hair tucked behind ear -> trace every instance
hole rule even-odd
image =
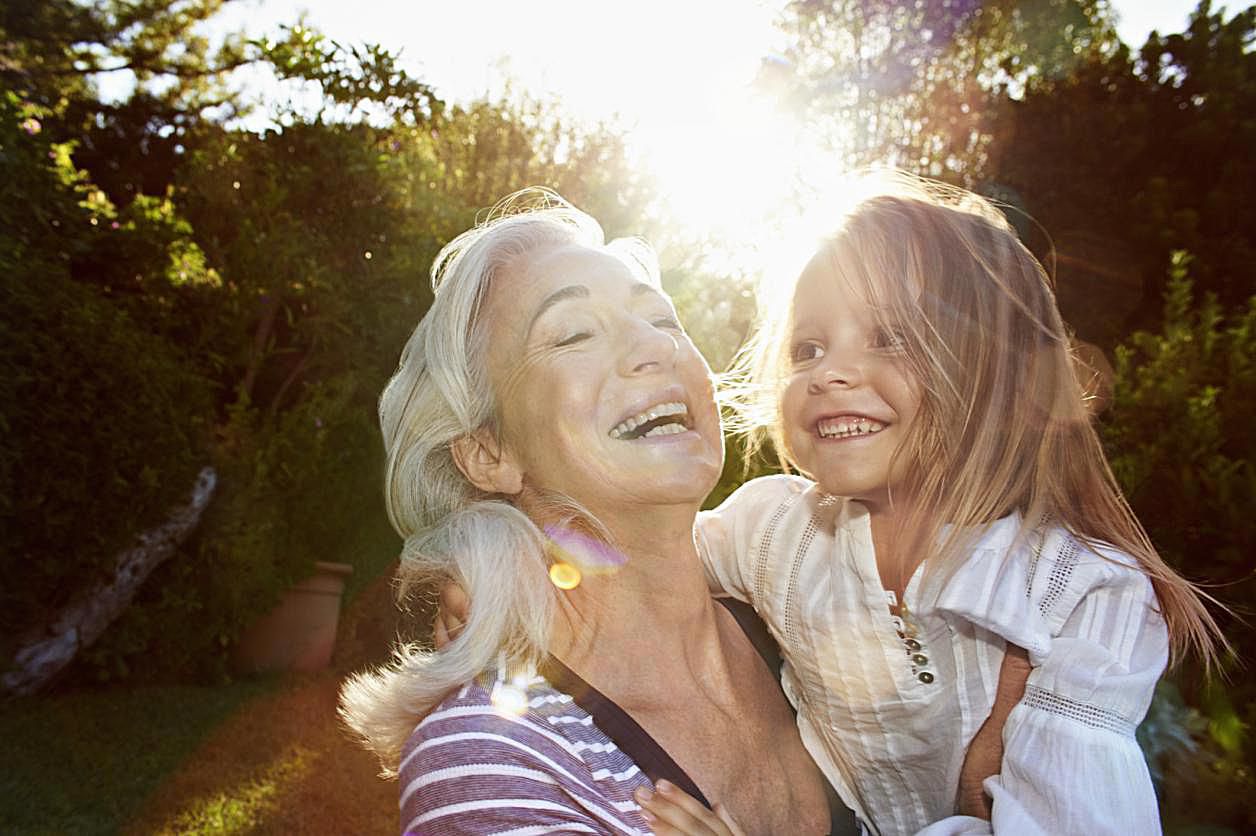
[[[641,243],[613,242],[608,248],[596,221],[547,190],[529,189],[507,198],[480,224],[454,239],[438,254],[431,271],[435,300],[405,346],[398,369],[381,396],[379,411],[386,452],[386,506],[393,525],[405,540],[398,576],[402,596],[416,589],[437,589],[450,581],[464,587],[472,603],[466,625],[449,645],[437,652],[410,645],[398,648],[390,665],[351,677],[341,690],[341,716],[380,757],[386,772],[394,771],[403,745],[419,719],[454,689],[503,659],[510,670],[533,668],[544,656],[556,594],[548,578],[544,537],[533,522],[505,498],[484,493],[467,480],[456,464],[451,447],[458,439],[495,426],[495,398],[487,377],[487,357],[480,311],[496,275],[537,251],[567,243],[608,250],[657,283],[657,272],[647,248]]]

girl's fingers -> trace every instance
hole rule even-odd
[[[731,836],[747,836],[744,832],[733,818],[727,807],[720,803],[716,803],[713,809],[720,820],[727,828]]]
[[[433,629],[433,644],[439,650],[457,637],[465,622],[469,609],[470,601],[461,586],[455,583],[447,583],[441,590],[438,601],[438,607]]]
[[[737,832],[729,829],[721,818],[696,800],[668,782],[660,780],[654,793],[641,787],[633,794],[641,806],[656,836],[738,836]]]
[[[453,617],[456,621],[461,622],[466,620],[470,606],[470,601],[464,589],[458,583],[450,582],[442,586],[439,598],[439,609],[442,613]]]
[[[436,649],[441,649],[449,643],[450,639],[449,633],[442,614],[438,613],[433,625],[433,643]]]

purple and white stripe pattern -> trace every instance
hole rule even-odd
[[[560,833],[649,834],[649,828],[631,794],[637,786],[653,787],[647,775],[601,731],[569,695],[560,692],[540,677],[512,686],[516,704],[492,696],[505,682],[489,673],[448,698],[420,722],[404,748],[400,768],[400,821],[402,834],[499,834],[513,836]]]

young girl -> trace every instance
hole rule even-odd
[[[1194,648],[1210,661],[1222,640],[1197,591],[1160,559],[1114,483],[1087,411],[1048,278],[995,207],[971,193],[902,178],[883,194],[860,202],[813,257],[745,355],[750,380],[740,413],[772,440],[784,466],[807,475],[753,479],[699,523],[711,585],[753,604],[784,651],[783,681],[808,749],[845,800],[873,833],[1160,833],[1156,797],[1135,734],[1170,655]],[[1004,725],[1002,770],[984,783],[992,802],[992,821],[954,815],[964,751],[991,710],[1005,647],[1025,647],[1032,668],[1024,694]],[[667,822],[690,813],[726,833],[710,816],[656,796],[644,805]]]

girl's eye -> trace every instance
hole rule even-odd
[[[873,347],[879,349],[889,351],[902,351],[906,346],[906,340],[902,335],[892,331],[879,330],[873,342]]]
[[[790,359],[795,363],[805,363],[819,359],[824,356],[824,349],[815,342],[806,341],[795,345],[791,348],[790,355]]]
[[[555,347],[566,347],[574,345],[584,341],[592,337],[592,333],[587,331],[582,331],[571,334],[555,343]]]

